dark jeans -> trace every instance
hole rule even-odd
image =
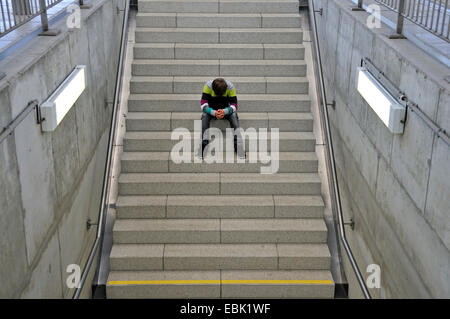
[[[241,156],[245,156],[243,143],[242,141],[242,137],[239,130],[235,130],[239,128],[239,119],[237,113],[233,111],[233,113],[226,115],[223,119],[228,121],[230,123],[230,127],[234,130],[234,148],[237,153]],[[216,119],[216,117],[210,115],[204,112],[202,115],[202,151],[209,143],[209,139],[205,135],[205,131],[210,128],[210,123],[212,119]]]

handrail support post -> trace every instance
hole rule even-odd
[[[45,0],[39,0],[40,12],[42,31],[39,35],[42,36],[55,36],[59,34],[61,30],[55,29],[49,29],[49,26],[47,12],[46,4]]]
[[[406,39],[406,38],[403,34],[404,18],[403,13],[405,6],[405,0],[399,0],[399,4],[397,18],[396,34],[391,35],[390,34],[389,39]]]
[[[352,7],[351,10],[354,11],[365,11],[365,9],[363,7],[363,0],[358,0],[358,3],[356,7]]]
[[[88,9],[92,7],[90,4],[88,4],[84,3],[84,0],[79,0],[79,5],[80,9]]]

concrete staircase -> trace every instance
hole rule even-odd
[[[323,206],[310,107],[304,47],[297,0],[140,0],[127,116],[117,205],[117,217],[114,229],[107,293],[107,298],[333,298],[334,286],[330,270],[330,254],[327,245],[327,230],[323,217]],[[204,163],[176,164],[170,159],[171,148],[177,141],[171,141],[171,131],[179,126],[194,130],[194,121],[201,118],[199,101],[204,82],[219,75],[230,80],[237,86],[240,124],[244,128],[280,128],[280,172],[272,175],[260,174],[261,163],[208,164]],[[213,122],[212,126],[225,128],[229,123]]]

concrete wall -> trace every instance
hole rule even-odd
[[[0,276],[2,283],[0,290],[0,298],[71,298],[74,292],[66,287],[66,267],[70,264],[79,264],[83,268],[96,235],[96,226],[87,231],[86,223],[88,218],[97,221],[111,112],[123,12],[117,10],[118,5],[123,9],[124,0],[92,0],[92,7],[82,11],[81,28],[67,30],[65,17],[50,27],[63,31],[57,37],[34,37],[15,52],[0,61],[0,69],[8,75],[0,83],[0,127],[6,126],[24,109],[29,101],[36,99],[41,103],[49,96],[77,64],[87,64],[87,88],[54,132],[42,133],[33,111],[0,146]],[[90,296],[90,283],[82,293],[85,298]]]
[[[386,37],[393,31],[384,26],[380,29],[369,29],[366,25],[368,14],[364,12],[351,12],[352,2],[347,0],[316,0],[315,5],[317,10],[323,8],[323,16],[316,14],[329,101],[336,100],[336,109],[329,108],[344,211],[347,219],[352,218],[356,221],[355,231],[347,227],[348,239],[364,274],[369,263],[381,265],[381,289],[371,289],[371,295],[380,298],[450,298],[450,147],[441,141],[416,114],[409,112],[404,135],[392,135],[377,116],[356,91],[356,72],[362,57],[370,58],[380,70],[432,119],[450,133],[450,84],[444,79],[450,75],[450,70],[424,53],[407,40],[390,40]],[[350,284],[350,297],[362,297],[348,262],[344,257],[345,268]]]

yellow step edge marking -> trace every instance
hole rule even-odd
[[[318,285],[333,284],[333,280],[144,280],[140,281],[109,281],[107,285],[178,285],[187,284],[191,285],[212,284],[271,284],[277,285],[276,284],[282,285],[287,284],[314,284]]]
[[[220,280],[144,280],[140,281],[109,281],[108,284],[111,285],[160,285],[175,284],[173,285],[182,284],[220,284]]]
[[[334,283],[330,280],[222,280],[222,284],[331,284]]]

